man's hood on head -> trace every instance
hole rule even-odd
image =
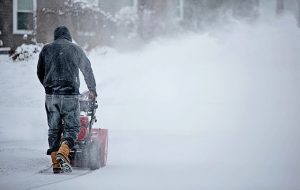
[[[60,26],[56,28],[54,32],[54,40],[61,39],[65,39],[71,41],[72,41],[72,38],[68,28],[65,26]]]

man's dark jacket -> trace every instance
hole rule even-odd
[[[43,85],[45,89],[46,94],[65,95],[75,95],[79,94],[79,88],[80,84],[79,75],[79,68],[83,74],[85,80],[87,85],[88,89],[96,93],[96,86],[94,77],[90,62],[81,48],[72,42],[72,38],[69,31],[66,26],[62,26],[55,29],[54,34],[54,42],[51,43],[44,46],[39,56],[39,59],[37,67],[37,74],[40,81]]]

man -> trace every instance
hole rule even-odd
[[[49,128],[48,133],[48,139],[49,147],[48,152],[51,156],[52,164],[54,173],[67,172],[72,172],[69,157],[70,150],[73,146],[80,129],[80,113],[78,96],[80,83],[79,78],[79,69],[81,70],[90,93],[90,98],[96,98],[96,84],[90,62],[81,48],[73,43],[72,42],[72,38],[67,27],[61,26],[54,30],[54,40],[52,43],[45,45],[40,53],[37,68],[37,75],[42,85],[44,86],[46,95],[45,106],[47,114],[48,124]]]

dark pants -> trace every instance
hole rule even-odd
[[[49,128],[48,133],[48,138],[49,148],[50,152],[59,150],[61,140],[62,141],[67,141],[69,148],[72,148],[79,132],[80,128],[80,113],[78,95],[48,95],[47,93],[46,97],[45,106],[47,114],[48,124]]]

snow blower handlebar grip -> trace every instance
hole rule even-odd
[[[88,95],[88,99],[93,100],[95,100],[97,97],[97,92],[95,91],[89,91]]]

